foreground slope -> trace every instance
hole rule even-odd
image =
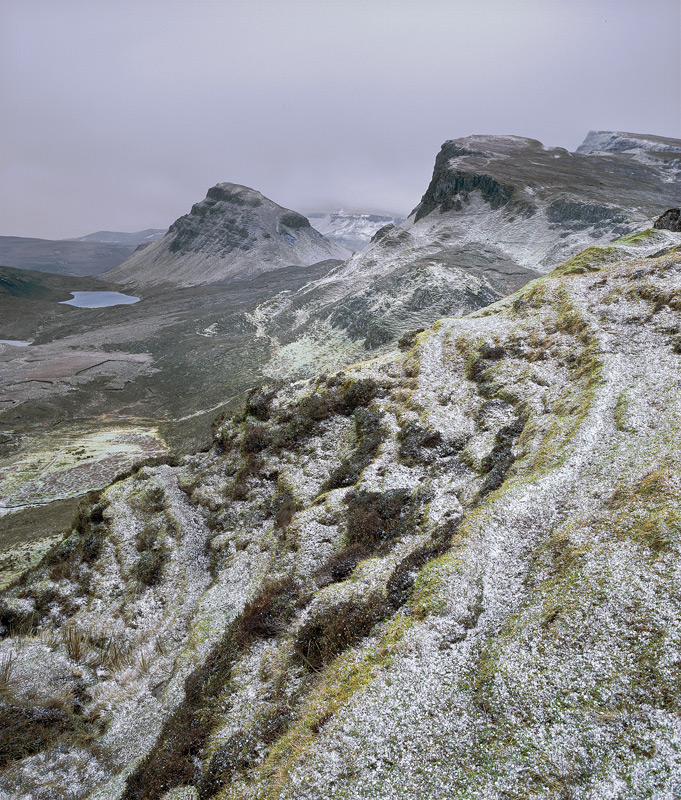
[[[342,246],[328,241],[314,229],[303,215],[280,206],[253,189],[232,183],[220,183],[208,190],[206,198],[192,207],[191,211],[174,222],[164,237],[137,251],[123,263],[106,274],[107,279],[134,286],[176,285],[185,286],[220,283],[231,279],[251,277],[266,271],[288,266],[309,265],[330,259],[345,259],[351,252]]]
[[[255,307],[280,291],[292,292],[339,262],[328,262],[309,267],[291,267],[266,272],[247,281],[232,281],[226,286],[178,288],[168,291],[140,292],[140,303],[95,309],[59,304],[74,290],[109,290],[121,287],[90,278],[73,278],[0,268],[0,307],[6,309],[0,320],[0,339],[33,341],[29,347],[0,346],[0,587],[43,547],[47,538],[66,530],[79,496],[107,485],[118,474],[153,453],[194,451],[210,440],[211,421],[224,406],[240,407],[247,391],[263,380],[262,365],[270,360],[271,349],[248,318]],[[318,360],[318,369],[335,369],[356,358],[329,348],[327,359]]]
[[[172,465],[148,467],[110,487],[78,516],[73,534],[1,598],[2,730],[0,789],[12,797],[179,798],[633,798],[674,796],[680,775],[681,491],[678,442],[681,431],[681,251],[678,234],[647,230],[606,248],[591,248],[502,302],[403,340],[403,351],[313,381],[252,391],[242,413],[218,424],[213,448]]]

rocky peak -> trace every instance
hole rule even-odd
[[[233,205],[256,207],[261,206],[266,199],[263,195],[255,190],[245,186],[231,183],[224,182],[215,185],[208,190],[205,202],[211,201],[232,203]]]
[[[204,200],[193,205],[190,212],[175,221],[164,238],[141,253],[137,253],[107,275],[113,280],[132,285],[143,285],[169,283],[186,286],[205,283],[216,283],[231,279],[249,277],[280,267],[307,265],[330,259],[345,259],[350,252],[338,244],[330,242],[310,226],[309,220],[301,214],[280,206],[252,188],[236,184],[223,182],[210,188]]]
[[[206,198],[193,206],[190,213],[178,219],[170,226],[169,233],[173,235],[169,247],[172,252],[208,249],[215,250],[217,244],[225,252],[236,250],[248,251],[254,246],[258,237],[268,238],[274,233],[284,236],[291,235],[291,231],[310,226],[309,221],[302,215],[281,207],[251,188],[231,183],[220,183],[208,190]],[[275,230],[271,230],[273,223]]]

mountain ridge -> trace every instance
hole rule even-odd
[[[52,240],[26,237],[0,236],[0,264],[13,268],[78,277],[97,276],[121,263],[134,252],[136,245],[119,242],[109,243],[74,240]]]
[[[111,231],[99,231],[79,237],[71,237],[63,241],[84,241],[108,243],[121,243],[137,245],[159,239],[166,233],[166,229],[147,229],[133,232]]]

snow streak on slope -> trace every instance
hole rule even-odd
[[[312,213],[307,215],[311,222],[312,226],[330,240],[356,251],[360,250],[367,246],[373,236],[379,229],[388,225],[399,225],[404,221],[403,217],[381,213],[358,212],[339,209],[338,211],[323,213]]]

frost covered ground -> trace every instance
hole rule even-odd
[[[242,412],[217,423],[213,447],[174,466],[146,467],[109,488],[77,517],[73,534],[0,597],[0,792],[9,798],[202,798],[477,798],[676,798],[681,792],[681,577],[679,566],[681,527],[681,241],[678,234],[650,230],[584,252],[495,305],[402,339],[400,350],[338,373],[252,392]]]

